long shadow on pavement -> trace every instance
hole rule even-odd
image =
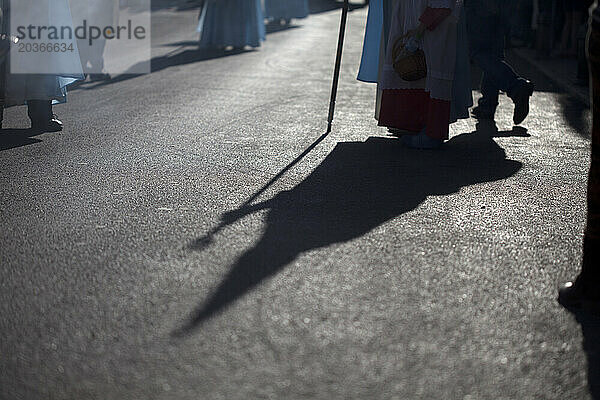
[[[600,315],[589,314],[582,311],[574,312],[577,322],[581,325],[583,337],[583,348],[587,356],[588,368],[588,386],[593,399],[600,399]]]
[[[417,151],[404,148],[397,139],[372,137],[364,142],[340,142],[312,173],[292,190],[280,192],[273,198],[256,204],[246,205],[222,215],[222,228],[260,210],[268,210],[264,234],[255,246],[242,255],[210,297],[195,311],[184,327],[173,333],[177,336],[188,333],[205,320],[218,313],[263,281],[278,272],[303,252],[358,238],[376,227],[417,207],[429,196],[456,193],[462,187],[479,183],[505,179],[515,174],[523,166],[520,162],[506,159],[505,151],[496,144],[492,137],[513,135],[509,132],[498,132],[492,125],[478,125],[477,131],[453,137],[440,151]],[[197,239],[192,246],[201,249],[206,244],[206,237]],[[528,136],[522,131],[515,131],[514,136]]]
[[[151,74],[171,67],[185,65],[220,58],[228,57],[254,51],[250,49],[236,49],[230,50],[208,49],[196,49],[177,52],[175,51],[162,56],[156,57],[151,60],[150,68]],[[115,84],[142,76],[142,74],[131,74],[125,73],[109,80],[98,82],[86,82],[73,85],[68,91],[79,90],[90,90],[109,85]],[[139,65],[131,67],[131,70],[139,70]]]
[[[33,137],[39,135],[42,133],[41,132],[30,129],[0,129],[0,151],[16,148],[41,142],[42,141]]]
[[[190,64],[208,60],[233,56],[256,50],[252,49],[245,50],[245,49],[224,50],[218,49],[197,49],[198,41],[184,41],[162,45],[165,47],[179,47],[194,46],[194,50],[174,51],[166,55],[155,57],[151,60],[150,72],[154,73],[170,67]],[[118,75],[114,78],[98,82],[82,82],[76,83],[70,86],[69,91],[82,90],[90,90],[136,78],[142,75],[138,73],[126,73]],[[310,7],[310,13],[312,14],[330,11],[341,8],[344,3],[334,0],[311,0]],[[285,30],[301,28],[301,26],[294,24],[286,25],[266,24],[267,34],[276,33]],[[192,2],[182,3],[181,11],[193,8],[200,8],[201,0],[196,3]],[[349,11],[351,11],[365,7],[365,4],[352,4]],[[160,9],[171,5],[167,4],[153,4],[153,9]],[[135,65],[129,70],[134,71],[140,71],[140,65]]]

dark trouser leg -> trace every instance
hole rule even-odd
[[[590,32],[588,44],[588,55],[591,75],[593,120],[592,129],[592,148],[591,161],[588,179],[587,208],[587,223],[584,236],[583,247],[583,257],[581,271],[575,283],[567,282],[559,291],[558,301],[566,307],[588,307],[593,310],[600,312],[600,101],[596,101],[600,95],[600,23],[594,20],[600,16],[600,9],[595,9],[594,18]]]
[[[52,102],[49,100],[27,100],[28,108],[28,115],[32,123],[32,126],[46,125],[52,118]]]
[[[481,89],[482,97],[478,100],[478,104],[482,111],[488,112],[492,114],[494,113],[498,105],[499,101],[499,88],[495,84],[488,74],[484,72],[482,77],[481,84]]]
[[[3,116],[3,112],[5,104],[5,98],[6,76],[6,62],[2,62],[1,64],[0,62],[0,129],[2,128]]]
[[[592,145],[591,163],[588,180],[588,193],[587,202],[588,206],[587,223],[584,240],[584,251],[582,267],[580,278],[590,294],[594,293],[596,297],[600,299],[600,103],[598,99],[600,95],[600,27],[598,22],[593,22],[588,46],[593,94],[592,100],[593,112]]]
[[[483,100],[480,100],[480,105],[496,108],[498,101],[498,91],[502,90],[509,94],[519,83],[520,78],[512,68],[504,60],[504,47],[507,25],[501,15],[482,16],[475,6],[466,7],[471,58],[482,70],[484,75],[482,85]]]

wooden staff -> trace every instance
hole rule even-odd
[[[336,98],[340,72],[342,56],[346,25],[348,11],[349,9],[349,0],[344,0],[341,19],[338,41],[336,60],[333,79],[330,102],[329,107],[328,124],[327,133],[331,133],[333,119],[334,115]]]

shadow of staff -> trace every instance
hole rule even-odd
[[[492,138],[499,133],[493,125],[478,125],[478,130],[452,138],[441,151],[417,151],[404,148],[397,139],[370,137],[364,142],[341,142],[308,177],[291,190],[281,192],[271,199],[255,204],[245,205],[223,215],[221,225],[206,236],[193,242],[192,248],[201,249],[209,243],[212,235],[227,226],[259,210],[268,210],[264,233],[256,245],[240,256],[224,279],[212,294],[191,316],[184,327],[175,331],[174,336],[185,334],[238,299],[264,280],[274,275],[303,252],[358,238],[380,225],[418,207],[428,196],[452,194],[469,185],[505,179],[515,174],[523,165],[519,162],[506,159],[505,153]],[[523,136],[524,132],[518,131],[515,136]]]

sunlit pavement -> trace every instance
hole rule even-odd
[[[582,106],[519,65],[539,85],[532,101],[532,114],[520,128],[512,129],[512,106],[504,96],[495,126],[466,121],[452,125],[452,139],[439,151],[413,151],[403,148],[373,120],[374,86],[355,81],[367,10],[359,8],[350,14],[334,130],[323,138],[340,11],[318,13],[286,30],[272,33],[260,50],[225,54],[198,53],[194,45],[197,10],[179,11],[165,9],[154,12],[154,74],[80,86],[71,93],[68,105],[54,107],[66,125],[63,132],[30,136],[24,108],[8,109],[0,142],[0,399],[589,399],[588,358],[592,364],[590,381],[598,385],[597,324],[581,324],[555,302],[557,285],[577,274],[585,214],[585,189],[589,155],[589,118]]]

